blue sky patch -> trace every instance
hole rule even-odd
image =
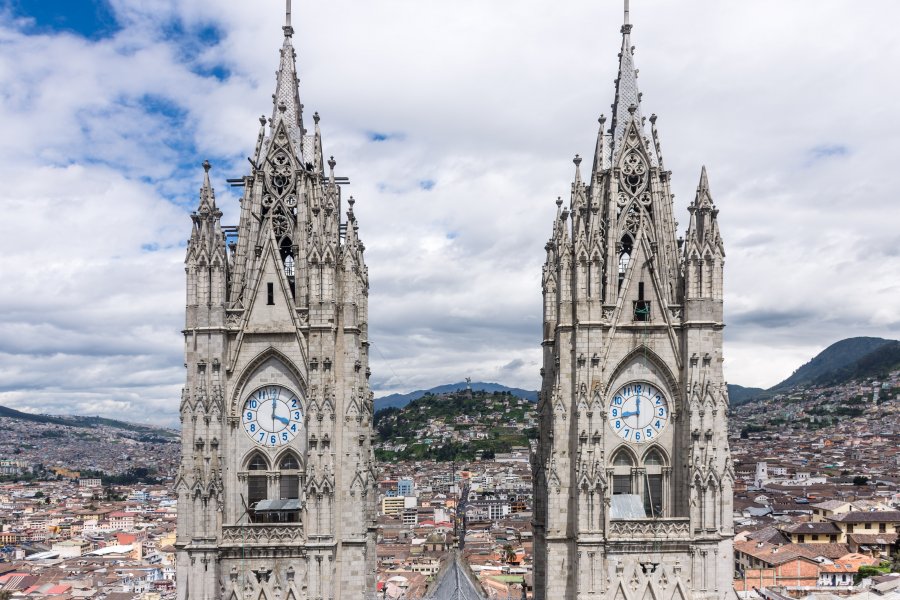
[[[419,186],[422,190],[429,191],[433,189],[436,185],[436,182],[433,180],[427,179],[429,180],[423,180],[419,182]]]
[[[406,136],[401,133],[396,133],[372,131],[367,131],[366,135],[369,141],[376,143],[397,140],[403,140]]]
[[[845,156],[849,155],[850,151],[847,146],[840,144],[823,144],[813,148],[808,152],[813,160],[818,160],[826,158]]]
[[[50,33],[69,32],[94,40],[110,37],[121,29],[108,0],[0,0],[0,7],[9,8],[15,16],[32,18],[35,25],[31,29],[31,33]]]

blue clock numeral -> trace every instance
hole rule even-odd
[[[665,408],[660,407],[662,408],[658,408],[658,416],[661,417],[665,417]]]
[[[256,429],[256,425],[255,423],[251,423],[249,429],[250,433],[255,433]]]
[[[656,405],[661,405],[662,403],[662,399],[660,395],[657,395],[655,399]]]
[[[614,424],[614,426],[616,429],[620,429],[622,427],[621,422],[620,420],[616,420]]]
[[[636,385],[634,386],[635,394],[637,395],[641,395],[642,390],[642,386],[640,385]]]
[[[613,401],[617,406],[621,406],[623,404],[623,400],[621,396],[616,396]]]
[[[629,439],[631,431],[630,430],[630,429],[625,428],[622,434],[622,437],[627,440]]]
[[[265,436],[265,432],[263,431],[262,430],[259,434],[259,441],[261,442],[264,440]]]
[[[257,400],[251,400],[249,404],[250,404],[250,408],[255,410],[256,409],[258,408],[258,404]]]
[[[645,434],[647,438],[652,438],[653,434],[653,429],[648,427],[645,431]]]
[[[294,419],[299,420],[301,419],[301,415],[300,411],[294,411],[293,415],[294,417]]]
[[[248,411],[246,414],[247,415],[246,417],[248,421],[252,421],[253,419],[253,413]]]
[[[661,429],[661,421],[659,420],[658,419],[654,425],[657,429],[657,430]]]
[[[288,440],[288,436],[287,432],[283,432],[281,435],[281,437],[283,441],[287,441]]]
[[[296,424],[292,424],[290,429],[291,429],[292,432],[296,433],[297,429],[297,425]]]
[[[614,417],[614,418],[619,416],[617,408],[613,408],[611,412],[611,416]]]
[[[277,442],[277,438],[275,435],[271,435],[270,437],[270,441],[272,445],[275,445]]]
[[[641,437],[641,432],[637,431],[634,432],[634,437],[635,441],[640,441]]]
[[[297,408],[298,404],[298,400],[296,398],[292,398],[291,401],[291,408]]]

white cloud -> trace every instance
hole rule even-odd
[[[575,153],[591,158],[599,113],[609,113],[619,47],[620,3],[461,0],[453,3],[339,0],[327,3],[295,2],[296,42],[307,118],[320,111],[327,153],[336,155],[340,174],[350,176],[370,269],[374,384],[386,391],[423,387],[469,377],[537,388],[540,356],[540,268],[557,196],[567,198]],[[113,6],[125,26],[111,38],[91,42],[70,34],[25,34],[8,14],[0,16],[0,173],[5,184],[0,225],[0,366],[0,403],[49,412],[82,412],[175,422],[182,377],[183,247],[200,179],[199,162],[209,156],[225,221],[236,222],[238,202],[223,180],[242,174],[256,138],[259,114],[269,114],[280,38],[281,2],[249,3],[232,0],[114,0]],[[898,124],[893,105],[900,83],[890,76],[900,61],[900,45],[892,29],[900,10],[892,0],[853,5],[835,0],[736,3],[648,0],[631,7],[645,114],[657,113],[667,167],[674,172],[677,216],[684,226],[701,165],[707,164],[727,246],[726,366],[729,382],[771,386],[832,341],[854,335],[900,336],[898,208],[891,188]],[[231,73],[225,80],[203,75],[218,67]],[[369,140],[372,131],[394,135],[381,143]]]

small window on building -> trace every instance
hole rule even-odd
[[[295,269],[294,260],[293,256],[288,255],[284,260],[284,265],[285,273],[288,278],[293,278],[295,273]]]
[[[248,508],[252,509],[254,505],[268,497],[267,486],[268,477],[264,474],[255,474],[261,471],[268,471],[268,465],[264,458],[259,454],[255,454],[248,465],[248,470],[252,473],[248,476],[247,501]]]
[[[614,471],[613,480],[613,495],[624,494],[629,494],[633,493],[633,489],[632,480],[634,463],[630,455],[626,451],[621,451],[615,455],[613,462],[613,467]]]
[[[274,298],[274,283],[267,283],[267,305],[275,305]]]
[[[655,518],[659,518],[663,516],[664,499],[663,484],[663,470],[664,462],[662,457],[658,451],[654,449],[647,454],[644,459],[645,474],[644,491],[644,505],[645,513],[648,517]]]
[[[299,499],[299,491],[300,483],[299,470],[300,468],[298,460],[292,455],[287,455],[281,462],[279,466],[281,472],[280,477],[280,499]]]
[[[634,321],[645,322],[650,321],[650,301],[645,301],[644,292],[644,282],[639,282],[638,293],[638,300],[633,303]]]
[[[886,524],[884,523],[880,523],[879,526],[879,533],[886,533]]]

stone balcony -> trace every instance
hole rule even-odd
[[[606,539],[620,541],[633,541],[637,542],[669,540],[676,541],[684,541],[690,539],[690,522],[688,518],[670,518],[666,519],[642,519],[610,520]]]
[[[298,523],[286,524],[267,524],[251,523],[251,524],[232,526],[222,526],[222,546],[277,546],[298,544],[306,540],[303,525]]]

